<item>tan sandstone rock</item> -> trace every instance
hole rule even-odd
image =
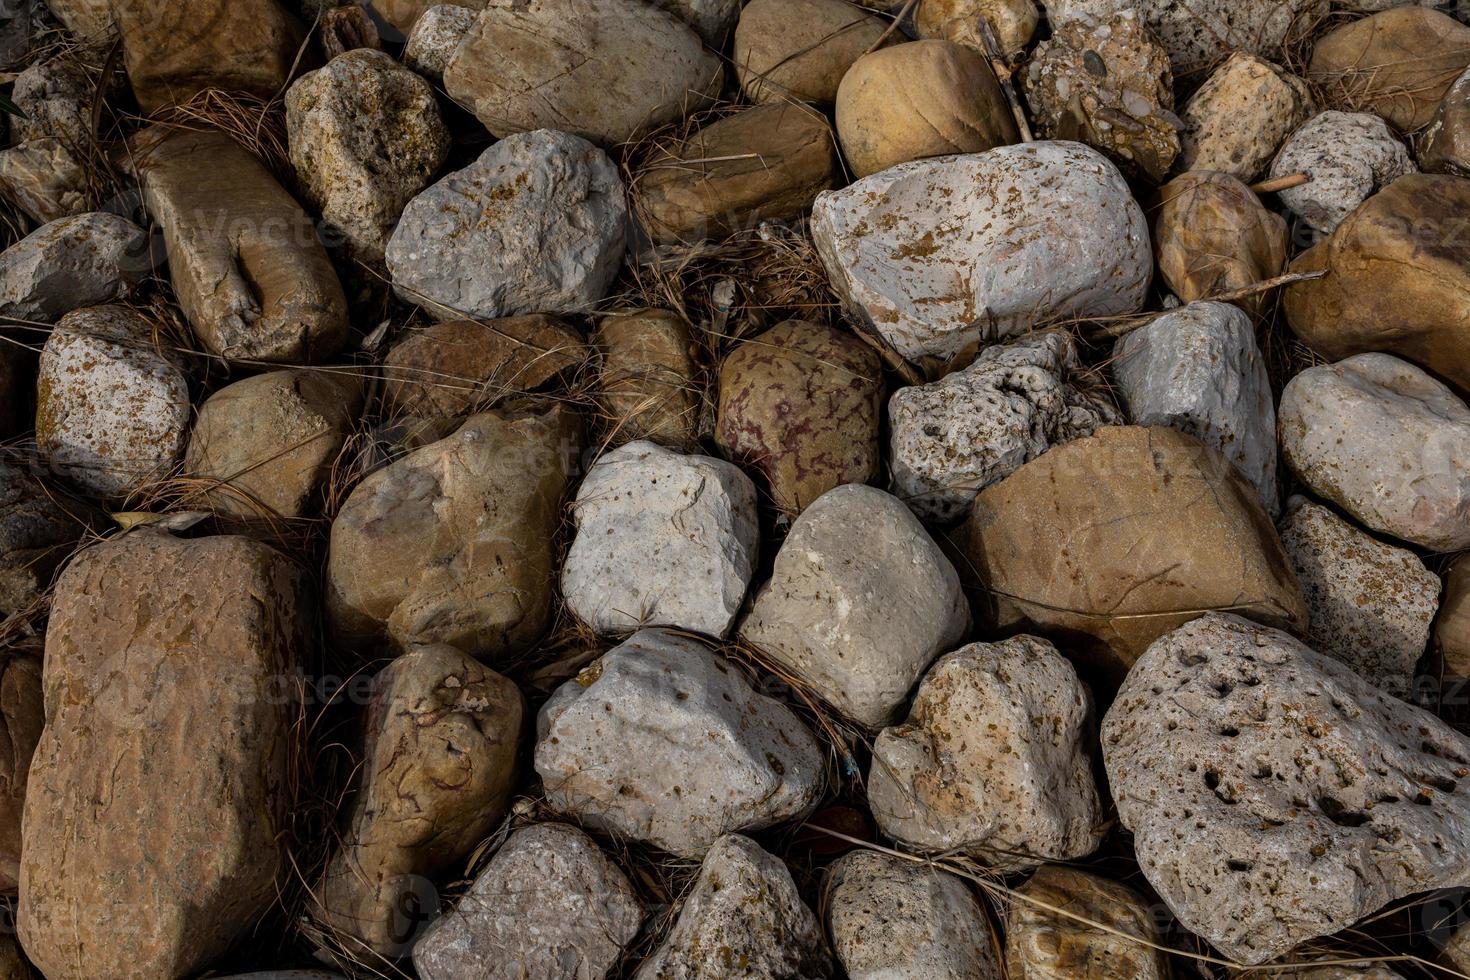
[[[839,84],[851,65],[885,35],[889,23],[842,0],[751,0],[743,8],[734,37],[734,62],[744,94],[755,102],[784,101],[791,100],[830,104],[836,98]]]
[[[1006,912],[1006,964],[1010,980],[1168,980],[1171,973],[1167,956],[1142,944],[1160,942],[1154,912],[1141,895],[1123,885],[1074,868],[1044,864],[1017,892]],[[1064,909],[1087,922],[1054,913],[1053,908]],[[1107,931],[1086,923],[1106,925]]]
[[[1181,169],[1223,172],[1247,182],[1257,179],[1285,139],[1312,114],[1313,105],[1310,90],[1303,80],[1266,60],[1238,51],[1198,89],[1180,112],[1185,126],[1179,163]]]
[[[1285,219],[1264,207],[1257,195],[1234,176],[1210,171],[1188,171],[1160,189],[1153,213],[1153,242],[1159,270],[1166,284],[1185,304],[1214,296],[1282,274],[1286,263],[1288,235]],[[1241,305],[1249,312],[1259,311],[1262,297],[1244,300]]]
[[[1024,52],[1039,22],[1039,11],[1033,0],[920,0],[914,12],[914,23],[919,36],[927,38],[937,37],[960,43],[986,54],[985,47],[977,26],[979,17],[985,18],[992,30],[1003,54],[1008,58],[1016,58]]]
[[[692,446],[698,434],[703,397],[702,380],[692,352],[694,343],[688,323],[673,311],[647,309],[608,315],[600,321],[592,342],[603,355],[598,384],[600,405],[606,416],[611,446],[644,439],[679,449]]]

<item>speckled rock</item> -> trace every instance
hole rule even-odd
[[[339,642],[367,647],[384,643],[399,650],[426,643],[447,643],[489,662],[523,651],[538,640],[549,622],[554,558],[552,538],[561,519],[560,502],[581,448],[581,423],[569,409],[557,406],[535,411],[493,411],[472,416],[454,434],[401,457],[357,484],[333,523],[327,574],[326,606]]]
[[[423,919],[437,910],[424,906],[421,882],[462,863],[503,817],[515,783],[517,751],[525,710],[524,699],[514,683],[450,646],[421,646],[393,660],[372,679],[359,778],[339,850],[333,856],[316,891],[313,914],[335,934],[347,938],[343,946],[390,958],[405,955]]]
[[[190,401],[187,381],[180,367],[156,348],[150,323],[127,307],[102,305],[68,314],[51,332],[42,351],[37,382],[36,440],[39,451],[56,472],[89,493],[115,501],[148,482],[167,477],[185,449],[190,418]]]
[[[869,324],[906,358],[950,357],[972,344],[1023,332],[1051,319],[1132,313],[1142,306],[1153,268],[1145,217],[1118,170],[1096,151],[1077,143],[1043,141],[972,154],[905,163],[817,198],[811,230],[833,285],[854,317]]]
[[[763,478],[776,507],[786,514],[797,515],[816,499],[837,485],[869,482],[877,476],[881,465],[879,430],[884,383],[879,355],[852,334],[815,322],[788,320],[737,346],[720,366],[718,418],[714,440],[723,454],[756,470]]]
[[[1052,331],[985,348],[970,366],[927,385],[900,388],[889,401],[890,462],[894,492],[923,519],[944,524],[966,515],[978,492],[1056,445],[1094,432],[1098,426],[1119,423],[1122,418],[1107,400],[1081,386],[1081,364],[1071,335]]]
[[[1470,677],[1470,559],[1460,558],[1453,563],[1445,574],[1443,594],[1434,627],[1434,643],[1442,658],[1446,674],[1458,677]],[[1470,932],[1466,932],[1466,965],[1470,967]]]
[[[1001,972],[995,961],[991,926],[969,886],[957,876],[889,854],[859,848],[834,863],[828,871],[823,902],[835,954],[850,980],[1000,980]]]
[[[408,35],[402,56],[403,63],[429,80],[440,83],[450,60],[459,45],[473,28],[479,17],[479,10],[456,4],[437,4],[424,11],[414,23]]]
[[[585,310],[602,300],[622,260],[628,223],[623,182],[606,154],[578,136],[550,130],[513,135],[492,145],[471,165],[440,180],[408,204],[386,250],[386,263],[401,299],[424,307],[438,319],[493,318],[530,313],[564,313]]]
[[[391,29],[411,36],[423,19],[429,17],[436,6],[440,6],[437,0],[373,0],[372,6]],[[453,0],[454,5],[471,10],[475,17],[488,4],[488,0]],[[322,0],[322,2],[336,2],[336,0]],[[387,36],[391,39],[391,30]]]
[[[1154,248],[1160,275],[1167,286],[1185,303],[1208,298],[1280,275],[1284,271],[1288,250],[1288,227],[1283,217],[1265,207],[1258,196],[1237,178],[1219,172],[1187,171],[1160,189],[1152,212]],[[1261,311],[1264,295],[1240,303],[1249,312]]]
[[[1251,320],[1235,305],[1212,302],[1197,302],[1161,316],[1118,339],[1110,368],[1133,424],[1148,426],[1169,426],[1192,435],[1221,452],[1256,486],[1266,510],[1274,516],[1278,511],[1276,418],[1273,393]]]
[[[1172,83],[1167,52],[1133,15],[1120,14],[1097,26],[1074,22],[1060,27],[1034,50],[1021,79],[1039,134],[1048,138],[1074,139],[1099,149],[1126,170],[1157,182],[1166,174],[1180,150],[1179,119],[1173,113]]]
[[[1239,51],[1217,68],[1180,111],[1184,127],[1179,165],[1182,170],[1203,170],[1227,173],[1248,183],[1258,178],[1289,134],[1309,118],[1314,108],[1307,82],[1274,64]]]
[[[1463,176],[1470,174],[1470,68],[1458,77],[1445,94],[1428,125],[1417,137],[1417,157],[1421,168],[1426,172],[1447,173]]]
[[[1211,613],[1158,640],[1136,664],[1102,724],[1102,748],[1121,823],[1131,831],[1142,872],[1184,926],[1242,964],[1256,965],[1311,939],[1337,932],[1391,902],[1417,892],[1470,884],[1470,856],[1462,829],[1470,819],[1465,777],[1470,774],[1470,742],[1426,712],[1381,693],[1340,662],[1314,652],[1287,634],[1225,614]]]
[[[602,356],[598,385],[599,403],[606,417],[611,445],[645,439],[676,448],[692,448],[697,438],[703,401],[703,383],[692,353],[695,345],[686,320],[670,310],[645,309],[607,315],[600,321],[593,341]]]
[[[740,628],[741,639],[765,651],[774,661],[811,686],[843,714],[874,728],[892,720],[900,711],[914,685],[935,657],[953,647],[969,629],[969,613],[955,569],[915,518],[896,498],[871,487],[848,485],[825,493],[798,518],[777,555],[771,580],[763,586]]]
[[[58,220],[42,226],[0,254],[0,316],[51,323],[75,309],[103,304],[126,298],[151,269],[146,253],[147,237],[142,229],[125,219],[102,211]]]
[[[642,630],[561,686],[543,706],[537,720],[536,772],[542,777],[549,803],[593,828],[646,841],[682,857],[702,856],[723,833],[758,830],[805,815],[818,800],[824,758],[816,740],[785,704],[754,691],[745,677],[694,639],[660,630]]]
[[[824,980],[832,975],[832,965],[820,923],[802,900],[785,865],[746,837],[732,834],[715,841],[667,939],[634,974],[634,980],[733,980],[740,977],[759,977],[768,980]]]
[[[742,0],[650,0],[654,5],[671,13],[695,29],[709,48],[714,51],[721,51],[725,41],[732,31],[740,15]]]
[[[758,556],[759,538],[756,487],[738,467],[726,461],[672,451],[650,442],[633,442],[605,453],[589,470],[579,489],[572,513],[576,530],[562,570],[562,591],[569,610],[600,634],[623,635],[651,624],[724,638],[741,608]]]
[[[1160,944],[1155,912],[1135,890],[1075,868],[1045,864],[1018,888],[1006,911],[1006,963],[1009,980],[1070,980],[1074,978],[1132,980],[1169,980],[1171,973],[1167,956],[1142,944]],[[1062,909],[1113,931],[1108,931],[1053,912],[1045,906]]]
[[[1009,58],[1017,58],[1025,51],[1039,22],[1039,10],[1033,0],[920,0],[914,12],[914,25],[920,37],[937,37],[963,44],[985,54],[985,47],[977,26],[979,18],[984,17],[991,28],[1003,54]]]
[[[734,35],[733,60],[743,92],[752,102],[795,101],[833,103],[842,79],[852,64],[885,35],[889,22],[842,0],[749,0],[743,8]]]
[[[1281,447],[1286,462],[1313,493],[1337,504],[1366,527],[1439,552],[1470,549],[1470,472],[1463,463],[1470,455],[1470,407],[1445,386],[1412,365],[1387,354],[1360,354],[1337,363],[1310,368],[1293,378],[1284,389],[1279,407]]]
[[[1372,194],[1403,175],[1418,172],[1405,146],[1393,135],[1384,121],[1375,114],[1328,111],[1314,117],[1289,137],[1269,169],[1272,179],[1304,171],[1311,179],[1309,183],[1279,192],[1279,199],[1307,225],[1318,231],[1329,235],[1345,217]]]
[[[23,612],[35,603],[49,587],[54,573],[70,556],[89,527],[102,525],[100,515],[81,503],[60,496],[18,464],[0,462],[0,618]]]
[[[693,28],[649,2],[608,4],[603,0],[489,0],[479,19],[451,57],[442,77],[448,95],[471,110],[494,136],[554,128],[609,148],[664,125],[676,122],[720,90],[723,77],[722,61],[704,46]]]
[[[452,910],[429,927],[413,947],[413,962],[422,980],[602,980],[638,933],[644,912],[625,874],[581,831],[566,824],[542,823],[514,832]]]
[[[42,682],[43,658],[21,650],[12,648],[0,660],[0,892],[13,895],[18,887],[22,849],[22,819],[28,775],[33,753],[44,728],[44,708]],[[3,954],[0,954],[0,980],[8,980]]]

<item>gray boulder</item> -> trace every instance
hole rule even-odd
[[[402,56],[404,64],[426,78],[437,83],[442,81],[443,73],[455,51],[478,20],[479,10],[455,4],[440,4],[429,8],[419,16],[408,36]]]
[[[1330,234],[1351,211],[1382,187],[1401,176],[1419,172],[1404,144],[1393,135],[1386,122],[1376,114],[1329,111],[1319,114],[1295,131],[1281,148],[1269,171],[1272,179],[1303,172],[1311,178],[1307,184],[1279,192],[1279,199],[1308,226],[1323,234]]]
[[[70,311],[123,299],[151,271],[147,256],[147,235],[135,224],[111,213],[93,212],[60,219],[44,225],[0,254],[0,316],[51,324]]]

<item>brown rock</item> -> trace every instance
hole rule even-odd
[[[262,544],[236,536],[184,540],[144,529],[94,546],[75,559],[60,579],[46,637],[44,686],[47,717],[27,781],[18,921],[20,939],[40,970],[52,980],[150,980],[196,974],[250,930],[277,900],[289,796],[288,747],[300,708],[297,654],[308,646],[302,574],[294,563]]]
[[[220,132],[152,130],[142,140],[140,168],[148,210],[163,231],[175,293],[198,338],[211,352],[224,357],[285,363],[311,363],[334,355],[345,341],[348,328],[346,301],[338,278],[309,218],[260,161]]]
[[[855,175],[861,178],[902,162],[936,156],[979,152],[1020,140],[1012,112],[988,60],[969,47],[945,40],[925,40],[882,48],[858,59],[843,77],[837,93],[835,119],[846,158]]]
[[[348,6],[334,7],[322,12],[320,43],[325,59],[329,61],[348,51],[362,49],[381,50],[381,42],[378,31],[365,7],[354,4]]]
[[[1103,427],[1091,436],[1058,446],[981,493],[957,540],[967,559],[956,567],[980,579],[982,618],[1002,629],[1025,625],[1058,637],[1065,652],[1100,668],[1107,679],[1116,681],[1153,640],[1210,609],[1226,609],[1287,629],[1305,629],[1307,616],[1301,591],[1257,491],[1224,456],[1187,435],[1169,428]]]
[[[384,403],[389,414],[426,418],[461,416],[488,408],[508,397],[541,389],[559,376],[571,374],[588,359],[590,351],[578,333],[559,318],[539,314],[483,321],[455,320],[417,329],[394,345],[384,359]]]
[[[914,26],[921,38],[941,38],[963,44],[985,54],[984,43],[977,25],[982,16],[991,28],[1003,55],[1013,60],[1024,53],[1039,22],[1039,11],[1033,0],[920,0],[914,11]]]
[[[1142,896],[1125,886],[1073,868],[1045,864],[1018,891],[1019,896],[1011,901],[1006,916],[1006,965],[1010,980],[1167,980],[1171,975],[1167,956],[1142,944],[1161,942],[1151,909]],[[1043,906],[1060,908],[1088,922],[1056,914]],[[1112,931],[1087,924],[1096,923]]]
[[[41,658],[13,649],[0,660],[0,892],[14,893],[19,883],[22,837],[22,814],[31,760],[44,725]],[[0,980],[5,979],[4,957],[0,955]]]
[[[1189,171],[1160,188],[1153,212],[1153,244],[1160,274],[1171,290],[1185,303],[1214,296],[1282,274],[1286,262],[1288,231],[1284,218],[1265,208],[1256,194],[1236,178],[1219,172]],[[1262,297],[1241,303],[1248,313],[1259,311]]]
[[[1365,352],[1387,352],[1410,360],[1465,392],[1470,392],[1470,360],[1465,353],[1470,341],[1470,242],[1461,231],[1460,219],[1470,208],[1470,181],[1451,176],[1414,174],[1401,177],[1362,204],[1337,226],[1331,237],[1295,258],[1291,272],[1329,271],[1327,278],[1296,284],[1285,290],[1285,310],[1292,329],[1305,344],[1332,361]]]
[[[830,104],[835,100],[840,82],[850,66],[885,34],[889,23],[842,0],[750,0],[743,9],[735,31],[734,60],[742,89],[753,102],[793,100]]]
[[[60,139],[47,138],[29,141],[0,151],[0,191],[23,212],[42,224],[88,211],[90,206],[86,175],[75,154]]]
[[[702,380],[693,356],[693,342],[687,322],[671,311],[648,309],[604,316],[593,339],[602,356],[599,390],[600,405],[607,417],[609,448],[639,440],[649,440],[675,448],[690,448],[697,439],[703,401]]]
[[[387,23],[406,36],[413,28],[420,16],[430,8],[445,2],[447,0],[373,0],[372,6]],[[482,9],[488,5],[488,0],[451,0],[452,5],[475,9]]]
[[[1439,611],[1433,627],[1433,641],[1443,660],[1444,673],[1451,676],[1470,678],[1470,558],[1462,557],[1453,564],[1444,576],[1444,586]]]
[[[1466,69],[1457,79],[1445,94],[1428,126],[1419,136],[1417,154],[1420,170],[1431,172],[1470,176],[1470,69]]]
[[[634,185],[639,213],[650,233],[661,241],[695,241],[708,237],[723,238],[768,219],[794,220],[808,212],[817,193],[833,187],[839,170],[834,135],[824,116],[801,104],[781,102],[742,110],[700,129],[686,140],[660,144],[640,167]]]
[[[1181,115],[1184,126],[1178,163],[1181,170],[1206,170],[1224,172],[1248,182],[1256,180],[1287,138],[1314,113],[1310,89],[1303,80],[1268,61],[1238,50],[1208,78],[1183,107]]]
[[[341,851],[330,862],[319,890],[317,916],[328,928],[356,940],[377,955],[395,957],[405,954],[419,926],[438,911],[434,893],[425,888],[426,880],[463,861],[504,816],[513,785],[525,704],[517,685],[450,646],[423,646],[394,660],[373,679],[366,728],[361,776]]]
[[[715,439],[723,454],[758,470],[766,479],[776,508],[793,516],[830,489],[846,483],[869,483],[880,469],[879,422],[884,387],[878,355],[855,336],[821,324],[790,319],[743,343],[723,361],[719,375],[719,410]]]
[[[1470,28],[1441,12],[1415,5],[1398,7],[1341,25],[1316,42],[1308,71],[1308,80],[1320,86],[1330,107],[1352,111],[1373,111],[1404,132],[1417,130],[1429,123],[1449,88],[1470,63]]]
[[[46,0],[46,7],[72,32],[84,38],[99,39],[115,31],[109,0]]]

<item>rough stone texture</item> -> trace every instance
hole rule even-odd
[[[957,566],[989,589],[978,601],[999,628],[1020,624],[1057,633],[1072,659],[1101,668],[1104,677],[1115,680],[1155,638],[1195,617],[1201,609],[1228,608],[1292,630],[1306,627],[1306,609],[1296,580],[1256,489],[1219,452],[1172,428],[1111,426],[1054,449],[980,494],[958,541],[968,561]]]
[[[332,526],[326,604],[340,642],[366,644],[387,642],[401,650],[423,643],[446,643],[491,662],[523,651],[540,638],[549,621],[554,557],[552,540],[561,517],[560,501],[581,448],[581,423],[570,410],[559,405],[536,412],[488,412],[470,417],[453,435],[412,452],[366,478],[352,492]]]
[[[1096,151],[1077,143],[1043,141],[971,154],[902,164],[817,198],[811,227],[832,284],[855,317],[870,325],[904,357],[953,356],[970,344],[1024,332],[1051,319],[1132,313],[1143,304],[1153,268],[1145,217],[1116,168]]]
[[[89,210],[90,193],[80,160],[91,148],[95,134],[91,109],[100,79],[90,72],[77,56],[61,55],[29,66],[15,77],[10,101],[21,113],[8,117],[13,120],[11,138],[14,146],[0,151],[0,188],[20,209],[42,224]]]
[[[440,645],[420,647],[395,659],[372,679],[359,782],[340,848],[329,863],[317,893],[314,914],[335,933],[350,937],[345,946],[390,958],[405,955],[423,917],[437,910],[423,907],[422,881],[461,864],[503,818],[515,781],[518,744],[524,720],[525,701],[514,683],[453,648]]]
[[[353,375],[284,369],[239,380],[217,392],[200,406],[183,464],[186,476],[219,482],[201,495],[210,508],[220,513],[248,519],[278,517],[293,519],[313,516],[321,488],[358,419],[363,399],[360,382]]]
[[[502,137],[545,128],[561,130],[610,148],[677,120],[720,91],[723,75],[721,59],[703,47],[699,34],[676,17],[648,2],[610,4],[602,0],[488,0],[484,12],[448,62],[443,78],[448,95],[471,110],[494,135]]]
[[[1457,216],[1470,209],[1470,181],[1443,175],[1409,175],[1392,182],[1344,219],[1329,239],[1301,254],[1291,265],[1291,272],[1329,271],[1324,279],[1294,285],[1286,290],[1284,304],[1291,329],[1314,350],[1331,359],[1372,351],[1389,352],[1419,364],[1470,395],[1470,359],[1464,355],[1470,340],[1470,240],[1460,232]]]
[[[1260,980],[1264,978],[1271,980],[1404,980],[1403,975],[1371,960],[1354,963],[1346,963],[1344,954],[1328,954],[1313,960],[1303,962],[1299,965],[1274,970],[1258,971],[1237,971],[1231,974],[1232,980]],[[1317,966],[1310,964],[1324,962],[1333,965]]]
[[[1308,608],[1309,626],[1304,638],[1316,651],[1339,659],[1377,687],[1403,699],[1410,695],[1416,664],[1425,652],[1441,589],[1440,581],[1413,552],[1380,542],[1326,508],[1296,496],[1290,502],[1280,527],[1282,543],[1296,571]]]
[[[422,980],[602,980],[638,933],[644,912],[626,876],[585,833],[565,824],[543,823],[517,831],[505,842],[454,909],[430,926],[413,948],[413,962]]]
[[[1164,177],[1180,150],[1179,119],[1172,113],[1174,103],[1168,53],[1134,16],[1120,14],[1099,25],[1074,22],[1060,28],[1036,47],[1021,78],[1040,137],[1077,140],[1100,150],[1125,169],[1156,183]]]
[[[889,22],[842,0],[748,0],[741,13],[734,37],[733,60],[743,92],[752,102],[797,101],[828,103],[835,101],[841,80],[853,63],[885,35]]]
[[[802,901],[786,865],[746,837],[730,834],[716,841],[704,860],[699,875],[667,939],[634,974],[634,980],[728,980],[738,977],[759,977],[765,980],[820,980],[832,976],[832,965],[819,921]]]
[[[1449,88],[1470,63],[1470,27],[1441,12],[1416,5],[1386,10],[1362,19],[1344,23],[1315,42],[1307,77],[1325,92],[1329,107],[1350,111],[1372,111],[1399,129],[1408,133],[1428,125]]]
[[[440,84],[448,64],[459,45],[475,26],[479,16],[479,10],[456,4],[438,4],[428,8],[415,22],[408,34],[402,58],[404,64],[426,78]]]
[[[36,444],[39,451],[56,472],[93,495],[117,500],[146,483],[169,476],[186,445],[190,419],[189,389],[181,368],[157,349],[149,322],[127,307],[104,306],[79,310],[64,317],[51,332],[41,353],[37,384]]]
[[[171,0],[111,0],[111,13],[120,32],[128,76],[138,102],[145,112],[187,101],[206,87],[239,92],[270,101],[284,90],[305,38],[303,26],[275,0],[191,0],[187,5]]]
[[[907,719],[900,725],[882,730],[873,746],[873,764],[868,777],[868,798],[875,820],[887,836],[925,852],[963,851],[1000,870],[1011,871],[1049,860],[1072,860],[1091,854],[1103,837],[1102,817],[1089,757],[1091,698],[1072,665],[1047,641],[1023,634],[997,643],[973,643],[941,658],[923,679]]]
[[[576,532],[562,570],[562,591],[569,609],[600,634],[621,635],[653,624],[725,638],[741,607],[758,558],[759,542],[756,487],[738,467],[722,460],[674,452],[650,442],[633,442],[606,453],[592,466],[579,489],[573,510]]]
[[[548,387],[559,377],[571,375],[591,354],[580,335],[564,321],[543,314],[489,320],[456,320],[414,329],[391,348],[383,359],[383,400],[388,414],[424,417],[454,417],[486,409],[507,398]]]
[[[1179,165],[1182,170],[1222,171],[1248,183],[1257,179],[1285,139],[1308,119],[1314,109],[1311,94],[1305,81],[1270,62],[1239,51],[1215,71],[1180,111],[1184,127]]]
[[[1082,367],[1070,334],[1052,331],[985,348],[970,366],[931,384],[898,389],[889,401],[890,459],[894,492],[925,520],[946,524],[966,514],[978,492],[1056,445],[1094,432],[1097,426],[1120,423],[1121,417],[1109,402],[1072,382]]]
[[[323,8],[318,26],[318,42],[324,58],[329,61],[347,52],[360,49],[382,51],[382,42],[377,25],[365,7],[349,1],[349,5]],[[313,0],[303,0],[304,7]]]
[[[1429,172],[1448,173],[1463,176],[1470,174],[1470,68],[1458,77],[1445,94],[1429,124],[1419,135],[1417,143],[1417,156],[1422,169]]]
[[[116,28],[110,8],[111,0],[46,0],[46,5],[52,13],[67,29],[84,38],[100,39],[111,33],[115,32]]]
[[[1161,944],[1154,911],[1139,894],[1127,887],[1074,868],[1045,864],[1017,890],[1020,897],[1012,898],[1005,915],[1006,935],[1005,956],[1009,980],[1114,980],[1169,980],[1172,974],[1167,956],[1142,944]],[[1107,931],[1050,911],[1042,905],[1062,909],[1114,931]]]
[[[1165,314],[1120,338],[1115,345],[1111,369],[1122,400],[1134,425],[1168,426],[1187,433],[1221,452],[1255,485],[1269,514],[1278,514],[1276,411],[1270,382],[1251,319],[1235,305],[1201,301]]]
[[[387,265],[400,297],[410,304],[421,304],[438,319],[497,318],[529,313],[565,313],[585,310],[602,300],[623,258],[628,222],[623,183],[608,156],[580,137],[550,130],[513,135],[492,145],[469,167],[444,177],[408,204],[386,250]]]
[[[98,211],[61,219],[41,227],[0,254],[0,316],[51,323],[75,309],[103,304],[127,297],[150,270],[146,254],[147,237],[141,228],[126,219]]]
[[[138,980],[195,975],[249,931],[274,906],[283,883],[290,779],[288,753],[301,706],[296,658],[308,648],[309,618],[303,575],[294,563],[262,544],[235,536],[184,540],[143,529],[96,545],[79,554],[61,577],[46,636],[44,687],[47,719],[27,779],[17,926],[21,943],[44,976],[58,980]]]
[[[1264,206],[1259,197],[1237,178],[1219,172],[1191,171],[1178,177],[1160,189],[1152,212],[1154,249],[1163,282],[1185,303],[1208,298],[1280,275],[1285,269],[1289,233],[1284,218]],[[1249,313],[1262,310],[1263,295],[1240,303]]]
[[[1277,178],[1300,172],[1309,174],[1310,183],[1279,192],[1279,199],[1309,227],[1328,235],[1361,203],[1380,189],[1403,175],[1418,172],[1404,145],[1395,138],[1385,122],[1375,114],[1328,111],[1316,116],[1288,139],[1270,168],[1270,177]]]
[[[1465,777],[1470,775],[1470,742],[1426,712],[1381,693],[1341,663],[1307,648],[1290,635],[1214,612],[1158,640],[1136,664],[1102,724],[1102,750],[1122,825],[1131,830],[1142,871],[1182,924],[1228,956],[1253,966],[1315,937],[1328,935],[1409,894],[1470,883],[1463,827],[1470,818]]]
[[[88,528],[101,525],[100,515],[87,506],[60,496],[32,476],[20,465],[0,462],[0,618],[23,612],[39,599],[51,583],[54,572],[69,557]]]
[[[989,61],[977,51],[955,42],[935,39],[892,45],[862,56],[843,76],[836,95],[835,120],[845,157],[853,174],[861,178],[907,161],[959,153],[972,153],[1020,141],[1015,119]]]
[[[854,335],[817,323],[790,319],[737,346],[722,362],[719,374],[719,402],[715,441],[723,454],[760,472],[777,509],[794,516],[833,487],[849,483],[865,483],[875,478],[881,467],[879,428],[884,385],[880,357]]]
[[[782,102],[740,110],[694,132],[688,139],[659,143],[640,165],[634,184],[640,217],[653,237],[663,241],[697,241],[707,237],[721,238],[757,227],[763,220],[795,220],[806,214],[817,194],[835,185],[839,171],[835,136],[825,117],[805,105]]]
[[[392,29],[410,36],[419,25],[422,19],[431,16],[436,7],[441,6],[436,0],[373,0],[373,6]],[[454,5],[469,9],[475,17],[487,4],[487,0],[453,0]]]
[[[196,335],[208,350],[223,357],[294,364],[320,361],[332,357],[346,341],[348,326],[346,303],[340,282],[307,214],[276,180],[262,162],[220,131],[147,130],[137,159],[149,213],[162,229],[174,291]]]
[[[535,763],[551,806],[573,815],[589,827],[646,841],[685,858],[703,855],[723,833],[762,829],[806,814],[818,799],[823,768],[823,753],[812,735],[786,705],[753,690],[745,677],[694,639],[660,630],[642,630],[561,686],[544,705],[538,717]]]
[[[1441,957],[1443,964],[1462,972],[1470,970],[1470,923],[1461,926],[1453,935],[1442,951]]]
[[[647,309],[607,315],[600,322],[593,340],[602,357],[598,386],[600,406],[606,417],[611,445],[645,439],[678,448],[692,448],[697,438],[703,401],[701,376],[693,355],[694,343],[688,323],[673,311]]]
[[[1470,560],[1462,558],[1455,561],[1445,574],[1443,594],[1434,627],[1434,645],[1442,657],[1445,673],[1457,677],[1470,677]],[[1466,964],[1470,966],[1470,932],[1466,932]]]
[[[770,581],[763,586],[740,629],[741,639],[765,651],[776,662],[812,687],[842,713],[867,726],[875,728],[892,720],[900,711],[914,685],[935,657],[953,647],[969,629],[968,609],[955,569],[911,513],[894,497],[871,487],[851,485],[834,489],[817,500],[796,520],[778,554]]]
[[[1012,59],[1019,58],[1024,52],[1039,22],[1039,11],[1033,0],[920,0],[914,12],[914,25],[920,37],[937,37],[963,44],[985,54],[984,43],[976,26],[980,17],[984,17],[990,26],[1003,54]]]
[[[742,0],[651,0],[653,5],[671,13],[695,29],[709,48],[717,52],[723,49],[724,42],[733,29],[740,15]]]
[[[19,650],[10,650],[0,662],[0,892],[13,895],[18,887],[22,849],[22,816],[26,795],[26,786],[33,753],[44,728],[44,719],[41,658]],[[0,955],[0,978],[5,978],[4,957]]]
[[[48,138],[29,141],[0,151],[0,192],[23,212],[37,222],[47,223],[86,212],[92,206],[85,171],[74,153],[61,141]]]

